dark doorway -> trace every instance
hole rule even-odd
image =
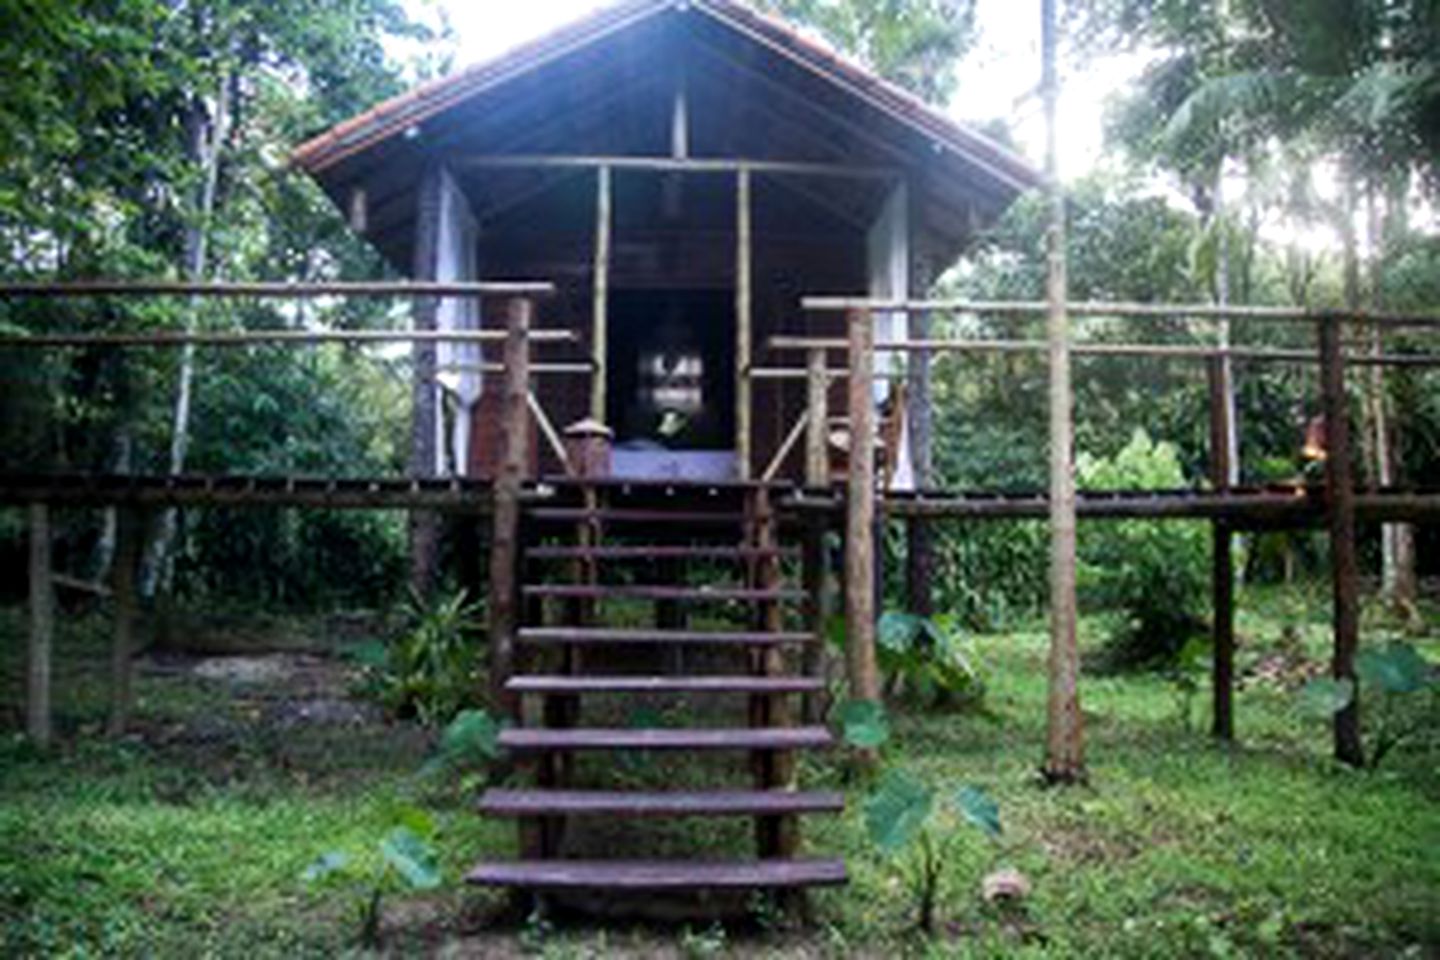
[[[611,297],[609,318],[607,418],[616,430],[616,447],[677,451],[726,451],[734,448],[734,294],[725,290],[618,290]]]

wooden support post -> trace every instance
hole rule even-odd
[[[133,659],[135,652],[134,634],[136,615],[136,569],[144,525],[137,510],[132,507],[119,507],[117,511],[116,548],[113,564],[113,640],[111,664],[110,705],[106,728],[108,736],[121,737],[127,730],[133,699]]]
[[[516,298],[508,303],[500,463],[494,484],[490,565],[489,620],[491,651],[491,705],[503,715],[518,718],[518,699],[505,690],[505,684],[513,672],[515,634],[518,626],[520,529],[520,499],[529,453],[529,347],[527,339],[534,307],[529,300]]]
[[[1341,338],[1341,319],[1332,316],[1319,320],[1322,395],[1326,434],[1326,486],[1332,575],[1334,640],[1331,669],[1332,677],[1356,684],[1355,662],[1359,639],[1359,602],[1354,481],[1350,447],[1349,416]],[[1334,716],[1334,747],[1337,760],[1358,767],[1364,764],[1359,707],[1358,684],[1350,704]]]
[[[735,436],[737,476],[741,481],[751,479],[752,404],[750,366],[753,361],[752,338],[753,307],[752,288],[752,183],[750,170],[742,166],[737,173],[736,229],[735,380]]]
[[[1233,706],[1235,641],[1234,624],[1234,572],[1232,554],[1232,525],[1220,518],[1212,524],[1212,696],[1212,736],[1228,741],[1234,738]],[[1214,358],[1209,364],[1210,450],[1211,483],[1217,491],[1227,491],[1232,485],[1230,393],[1228,368],[1221,358]]]
[[[52,578],[51,519],[49,505],[38,503],[29,507],[29,606],[30,624],[27,663],[26,733],[37,746],[48,747],[53,735],[51,691],[54,626],[54,590]]]
[[[594,256],[592,351],[593,370],[591,384],[590,415],[597,423],[606,423],[609,281],[612,241],[613,206],[612,189],[612,169],[608,166],[600,166],[597,170],[596,233]]]
[[[1050,574],[1051,632],[1048,671],[1046,779],[1053,783],[1068,783],[1085,780],[1082,718],[1078,688],[1079,664],[1076,587],[1076,505],[1073,454],[1073,397],[1071,377],[1071,336],[1067,306],[1067,287],[1064,190],[1059,180],[1057,122],[1059,83],[1056,60],[1058,29],[1055,0],[1042,0],[1043,96],[1047,127],[1047,174],[1050,212],[1047,242],[1047,345],[1049,365],[1050,519],[1051,553]]]
[[[875,553],[875,412],[873,391],[874,329],[872,318],[866,311],[854,310],[847,312],[849,360],[848,406],[850,433],[846,514],[845,597],[847,635],[847,659],[851,699],[878,703],[881,698],[875,647],[876,638]]]
[[[798,821],[794,816],[761,817],[757,821],[758,850],[760,858],[791,858],[797,852],[799,842]],[[768,790],[791,790],[796,786],[796,764],[793,752],[777,750],[764,753],[758,772],[757,787]],[[752,544],[760,550],[775,550],[777,543],[775,528],[777,521],[768,491],[760,487],[752,493],[754,530]],[[757,697],[757,714],[767,727],[793,727],[794,715],[786,693]],[[757,574],[754,585],[763,590],[776,590],[782,585],[779,556],[772,554],[759,557],[754,565]],[[768,600],[760,605],[758,628],[767,633],[780,633],[784,628],[783,611],[778,601]],[[766,677],[782,676],[785,671],[784,658],[780,648],[771,646],[759,652],[759,674]]]

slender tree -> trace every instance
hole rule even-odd
[[[1055,0],[1042,0],[1042,93],[1046,126],[1046,170],[1050,217],[1047,235],[1047,333],[1049,344],[1050,492],[1049,500],[1051,548],[1049,684],[1047,750],[1043,773],[1050,783],[1071,783],[1085,779],[1083,729],[1078,686],[1079,667],[1076,584],[1077,559],[1070,336],[1066,303],[1067,295],[1065,232],[1066,221],[1065,196],[1058,171],[1058,111],[1060,92],[1058,69],[1058,23]]]

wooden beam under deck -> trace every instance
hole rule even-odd
[[[192,475],[176,477],[104,474],[0,474],[0,504],[47,503],[56,507],[90,507],[112,505],[171,505],[191,507],[301,507],[339,509],[432,509],[460,512],[488,512],[491,494],[490,481],[465,478],[408,479],[403,477],[334,479],[313,477]],[[1320,485],[1295,488],[1235,488],[1231,490],[1081,491],[1077,511],[1083,520],[1129,519],[1230,520],[1239,528],[1319,527],[1325,520],[1326,489]],[[921,495],[889,493],[880,498],[880,508],[888,518],[919,516],[967,521],[1045,518],[1047,507],[1043,492],[932,491]],[[1356,516],[1360,521],[1440,523],[1440,488],[1392,488],[1356,493]],[[776,509],[783,515],[837,512],[844,506],[839,498],[809,495],[776,496]],[[531,487],[524,495],[527,502],[546,501],[548,495]]]

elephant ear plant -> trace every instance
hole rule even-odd
[[[952,790],[942,790],[897,767],[883,771],[862,807],[868,836],[885,865],[897,875],[915,905],[917,926],[928,933],[934,930],[936,907],[943,892],[944,868],[957,844],[965,843],[968,829],[977,829],[993,840],[999,838],[1002,832],[998,806],[982,788],[968,785]],[[852,746],[876,750],[889,739],[889,727],[882,707],[871,702],[848,702],[840,713],[843,736]]]
[[[1396,748],[1435,729],[1436,710],[1440,705],[1440,671],[1410,644],[1402,641],[1393,641],[1380,648],[1365,651],[1356,659],[1356,673],[1371,722],[1370,767],[1376,767]],[[1349,706],[1356,696],[1356,685],[1348,678],[1319,677],[1311,680],[1299,692],[1299,706],[1302,711],[1313,716],[1328,718]]]
[[[304,871],[302,877],[308,884],[347,888],[354,896],[356,917],[359,923],[361,945],[371,949],[379,947],[384,896],[388,893],[436,889],[441,884],[442,878],[433,844],[436,830],[433,820],[423,811],[407,808],[397,812],[394,824],[367,855],[356,858],[346,851],[334,850],[323,854]]]

